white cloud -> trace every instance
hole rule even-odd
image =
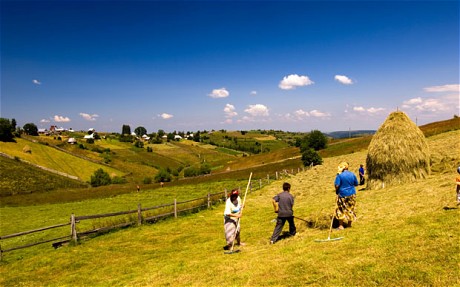
[[[295,87],[307,86],[313,84],[314,82],[310,80],[308,76],[300,76],[296,74],[290,74],[292,75],[285,76],[280,82],[278,86],[282,89],[285,90],[289,90],[297,88]]]
[[[460,85],[458,84],[449,84],[451,85],[433,86],[424,88],[425,91],[428,92],[459,92],[460,90]]]
[[[254,117],[263,116],[269,116],[269,112],[268,108],[264,105],[260,104],[257,104],[253,105],[249,105],[247,109],[244,111]]]
[[[402,108],[415,110],[423,112],[437,112],[448,111],[449,109],[449,103],[445,102],[441,99],[428,98],[428,99],[415,98],[404,102]]]
[[[313,110],[311,111],[310,112],[310,116],[315,117],[321,118],[328,117],[331,115],[328,113],[321,112],[317,110]]]
[[[309,112],[305,111],[304,111],[301,109],[294,112],[294,113],[299,119],[302,118],[308,117],[310,116]],[[286,115],[289,117],[290,115],[291,114]]]
[[[48,119],[42,119],[41,118],[40,123],[50,123],[50,120]]]
[[[322,112],[317,110],[305,111],[301,109],[294,111],[294,115],[298,118],[296,119],[301,120],[310,117],[323,118],[328,117],[331,115],[328,113]],[[290,116],[290,114],[288,114],[284,117],[289,118]]]
[[[86,113],[79,113],[80,116],[84,119],[90,121],[95,121],[99,116],[96,114],[91,115]]]
[[[69,122],[71,121],[70,118],[62,116],[56,115],[55,114],[54,118],[53,118],[55,122]]]
[[[408,105],[406,106],[413,105],[414,105],[422,103],[422,101],[421,97],[416,97],[418,98],[409,99],[411,100],[405,101],[404,100],[403,105]]]
[[[228,97],[230,93],[229,92],[226,88],[223,88],[219,89],[213,89],[211,93],[208,95],[212,98],[223,98]]]
[[[250,95],[256,96],[254,95],[257,95],[257,91],[252,91],[251,90]]]
[[[237,116],[238,114],[239,113],[235,112],[235,107],[231,104],[226,104],[225,109],[224,107],[225,117],[227,118],[231,118]]]
[[[33,78],[32,83],[37,85],[41,85],[41,82],[39,80],[35,79],[34,80]]]
[[[349,85],[353,84],[353,81],[351,79],[344,75],[335,75],[334,79],[340,83],[345,85]]]
[[[173,115],[165,113],[163,113],[160,115],[158,116],[161,117],[163,119],[169,119],[173,117]]]
[[[376,108],[372,107],[368,108],[365,108],[361,106],[356,106],[358,107],[353,107],[353,111],[359,112],[361,113],[365,113],[371,115],[380,113],[385,111],[385,109],[383,108]]]

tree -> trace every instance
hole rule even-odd
[[[165,131],[161,129],[159,129],[157,133],[157,135],[160,139],[161,138],[165,135]]]
[[[11,120],[12,130],[15,131],[16,129],[17,124],[15,119],[14,118]]]
[[[147,134],[147,130],[144,127],[140,126],[138,127],[134,130],[134,131],[136,135],[140,137]]]
[[[201,135],[200,131],[197,131],[197,132],[193,134],[193,141],[198,142],[200,142],[201,136]]]
[[[0,118],[0,141],[6,142],[10,142],[13,141],[14,138],[13,131],[14,130],[12,125],[9,119],[4,118]]]
[[[91,186],[95,187],[100,186],[107,185],[111,184],[111,180],[110,175],[101,168],[99,168],[99,169],[95,171],[93,175],[91,176],[91,180],[90,182]]]
[[[320,155],[312,148],[310,148],[302,153],[302,157],[301,159],[305,167],[306,166],[314,165],[318,165],[322,164],[323,161]]]
[[[171,180],[171,175],[166,169],[162,168],[160,168],[160,169],[156,175],[155,176],[155,182],[170,182]]]
[[[303,152],[311,148],[312,148],[316,151],[323,149],[327,147],[327,138],[323,133],[318,130],[313,130],[303,138],[300,148],[302,153]]]
[[[38,129],[36,125],[32,123],[26,123],[23,127],[25,133],[32,136],[38,136]]]
[[[129,125],[123,125],[122,128],[122,135],[131,135],[131,130]]]

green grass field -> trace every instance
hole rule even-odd
[[[333,231],[332,237],[344,236],[340,241],[317,243],[314,239],[327,239],[328,229],[308,227],[303,221],[297,220],[298,234],[271,245],[267,243],[275,225],[272,221],[275,217],[271,204],[271,197],[280,191],[283,181],[276,181],[264,188],[248,194],[241,224],[243,245],[237,254],[224,254],[221,246],[225,244],[222,219],[223,205],[184,217],[117,231],[83,241],[75,246],[67,246],[54,250],[47,244],[4,254],[4,259],[0,264],[0,286],[306,286],[460,286],[458,267],[460,260],[459,241],[460,237],[459,210],[455,209],[455,169],[460,163],[460,130],[441,134],[428,138],[435,170],[427,179],[375,191],[358,188],[357,210],[358,219],[352,228],[341,231]],[[334,207],[333,181],[338,163],[346,159],[355,173],[360,163],[365,162],[366,150],[351,154],[325,158],[323,164],[289,178],[296,201],[294,214],[301,218],[318,221],[318,226],[326,226]],[[89,214],[94,210],[122,209],[135,204],[147,193],[122,195],[111,198],[63,204],[48,204],[17,208],[11,207],[1,208],[2,234],[20,230],[52,224],[72,212]],[[172,196],[184,196],[207,191],[211,186],[204,185],[195,187],[184,185],[180,190],[175,188],[168,191]],[[151,192],[152,201],[167,195]]]
[[[45,167],[77,177],[83,181],[89,181],[95,170],[101,168],[113,176],[122,176],[123,172],[111,167],[102,165],[53,148],[47,145],[36,142],[27,141],[21,138],[16,138],[16,143],[12,142],[0,142],[0,151],[14,157],[16,157],[36,165]],[[26,146],[30,148],[30,153],[22,151]]]

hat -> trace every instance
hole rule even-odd
[[[238,196],[239,194],[238,189],[235,189],[231,191],[230,196],[234,196],[234,195]]]
[[[341,173],[342,173],[344,169],[348,169],[348,163],[346,162],[341,162],[338,167],[338,171],[336,172]]]

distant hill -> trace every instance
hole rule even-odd
[[[335,139],[350,138],[361,137],[375,134],[376,130],[357,130],[353,131],[336,131],[328,133],[326,133],[326,135]]]

